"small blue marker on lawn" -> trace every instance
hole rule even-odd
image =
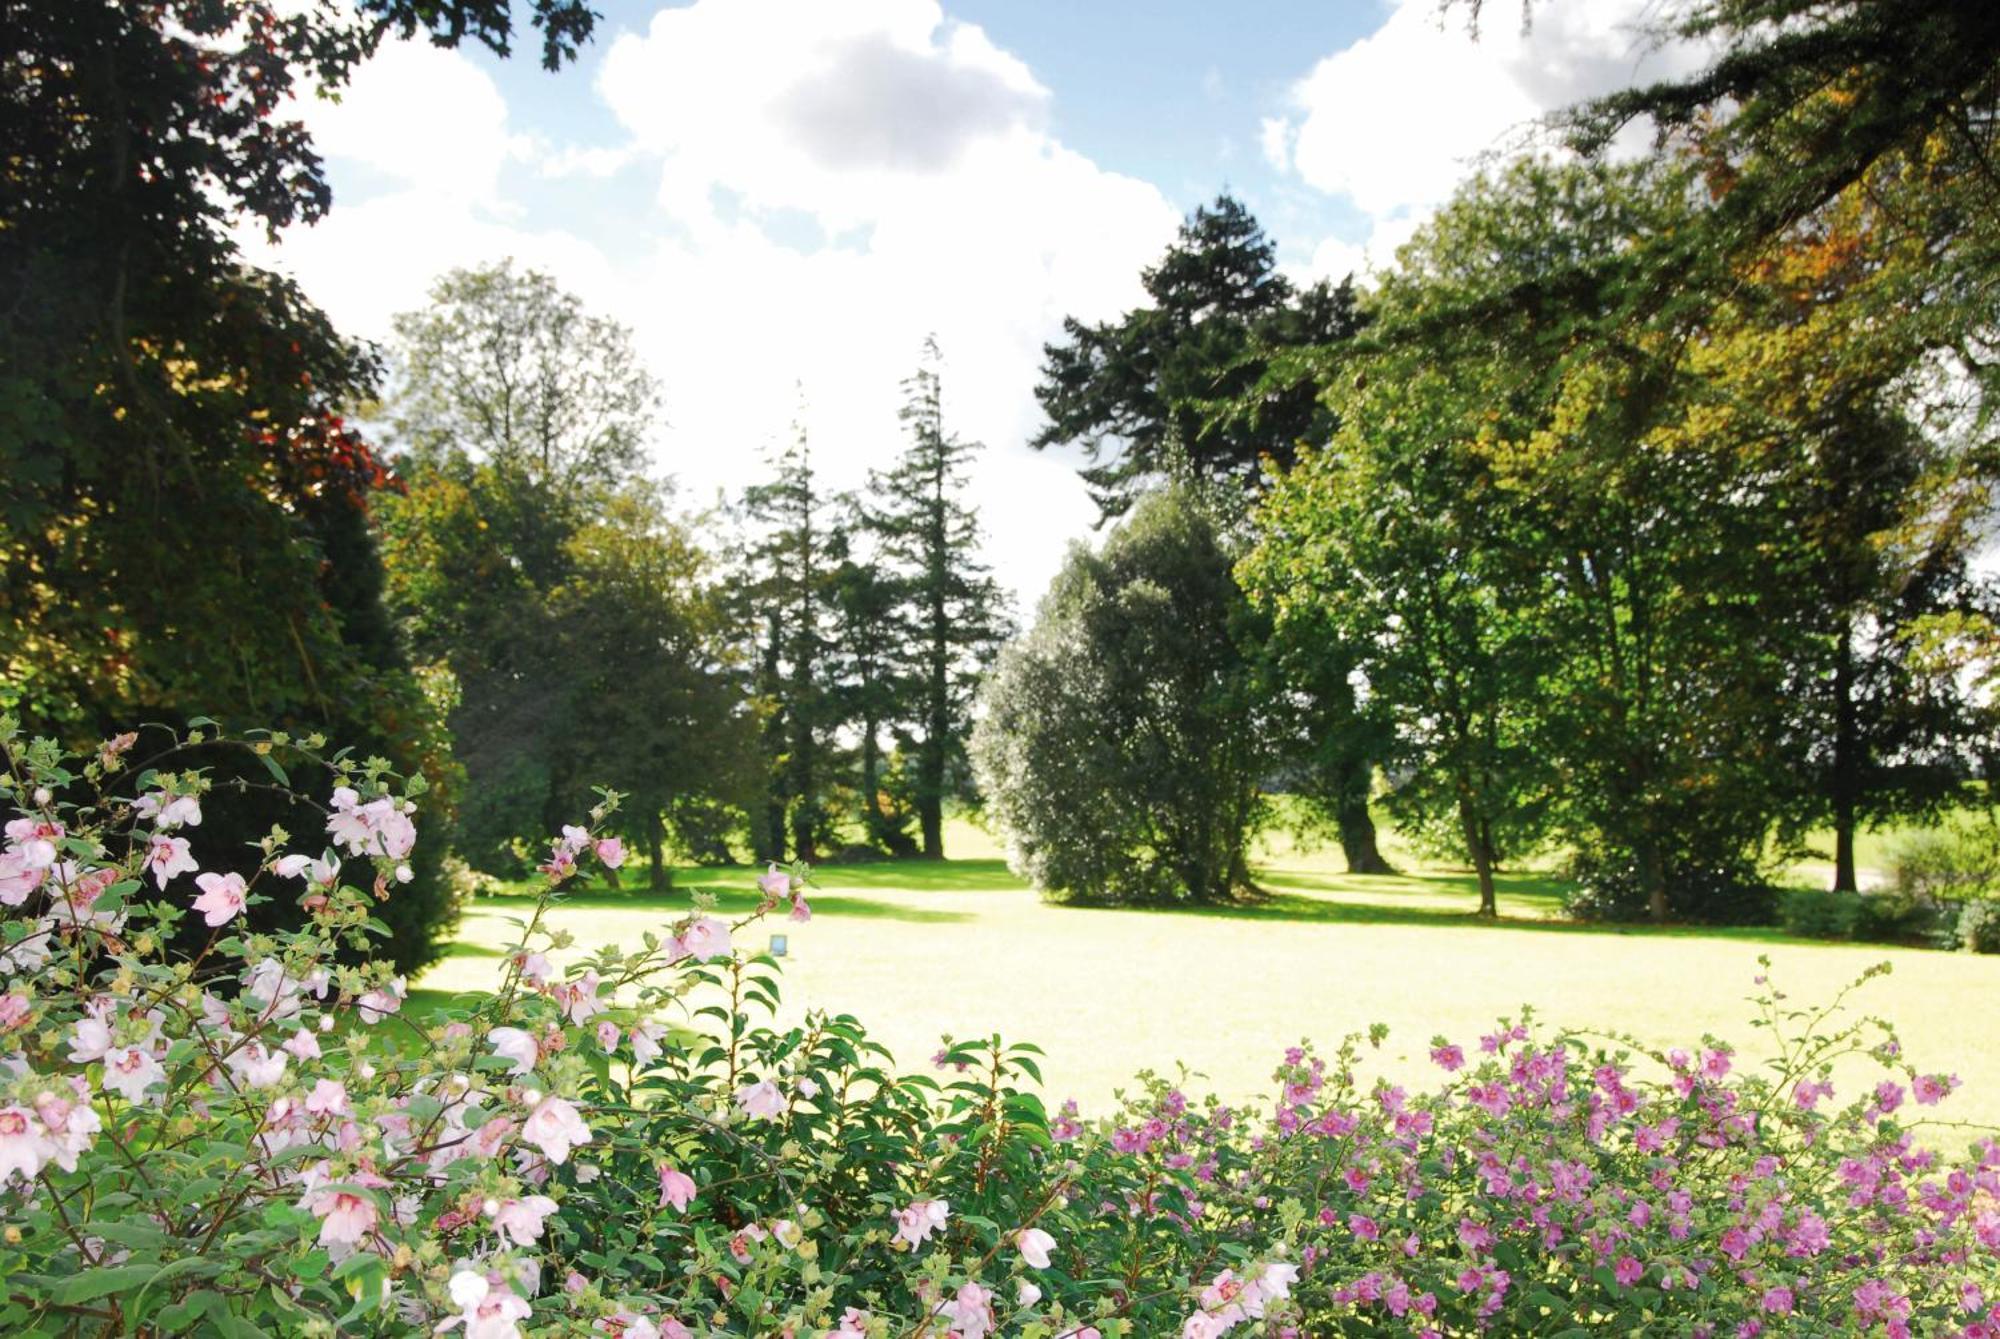
[[[769,951],[772,957],[783,957],[788,955],[788,934],[771,934],[769,942]]]

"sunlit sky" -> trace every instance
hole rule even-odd
[[[1227,188],[1245,200],[1277,240],[1283,265],[1302,279],[1381,266],[1482,155],[1515,148],[1541,113],[1586,94],[1688,66],[1690,52],[1654,52],[1634,27],[1659,0],[1540,0],[1525,31],[1515,0],[1491,0],[1476,43],[1459,12],[1440,20],[1435,0],[1293,0],[1283,3],[1134,0],[598,0],[605,18],[579,65],[548,75],[526,41],[514,60],[391,43],[338,102],[301,104],[327,162],[337,203],[327,220],[255,255],[293,273],[349,334],[378,339],[444,269],[509,257],[552,273],[593,307],[625,321],[664,388],[665,417],[652,441],[655,466],[693,507],[762,477],[765,454],[801,408],[829,487],[854,487],[898,452],[897,390],[928,331],[944,346],[948,426],[987,447],[974,478],[989,560],[1029,611],[1071,540],[1089,535],[1095,514],[1065,455],[1030,452],[1039,351],[1066,315],[1109,319],[1138,300],[1138,271],[1158,256],[1185,212]]]

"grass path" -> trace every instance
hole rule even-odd
[[[1169,1071],[1177,1060],[1208,1077],[1196,1086],[1241,1098],[1261,1091],[1282,1048],[1307,1036],[1325,1044],[1379,1020],[1392,1029],[1378,1066],[1393,1077],[1429,1082],[1426,1047],[1436,1031],[1466,1045],[1525,1003],[1573,1025],[1629,1032],[1658,1045],[1692,1045],[1711,1032],[1755,1058],[1764,1035],[1747,1023],[1757,955],[1770,954],[1776,979],[1799,1003],[1820,1003],[1875,961],[1891,961],[1894,973],[1863,991],[1859,1006],[1895,1023],[1914,1062],[1959,1073],[1966,1086],[1940,1113],[2000,1125],[2000,958],[1796,941],[1765,930],[1621,931],[1555,921],[1555,893],[1548,881],[1527,875],[1503,879],[1498,925],[1472,921],[1470,878],[1444,870],[1378,880],[1339,873],[1339,856],[1275,849],[1259,875],[1273,896],[1257,907],[1185,912],[1051,908],[1011,874],[982,833],[952,832],[963,858],[944,863],[830,867],[819,872],[811,924],[771,926],[791,934],[784,984],[788,1016],[812,1007],[856,1013],[907,1067],[924,1064],[942,1033],[1035,1041],[1047,1050],[1047,1095],[1099,1104],[1143,1067]],[[629,942],[685,913],[686,896],[585,891],[557,913],[581,946]],[[486,898],[467,914],[456,951],[418,983],[432,993],[485,988],[521,900]],[[749,870],[688,870],[681,882],[721,891],[726,911],[751,904]]]

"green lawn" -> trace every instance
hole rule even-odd
[[[1473,922],[1471,876],[1443,869],[1378,880],[1345,875],[1337,852],[1300,852],[1274,842],[1259,875],[1272,896],[1255,907],[1181,912],[1048,907],[1008,871],[989,837],[961,824],[948,833],[951,862],[829,867],[819,871],[810,925],[771,925],[791,936],[785,987],[788,1012],[820,1007],[857,1013],[906,1065],[922,1065],[943,1033],[981,1036],[996,1030],[1047,1049],[1048,1094],[1098,1103],[1140,1069],[1185,1063],[1217,1091],[1241,1097],[1261,1090],[1282,1048],[1305,1035],[1326,1043],[1378,1020],[1392,1029],[1378,1064],[1390,1076],[1428,1081],[1427,1044],[1435,1031],[1466,1044],[1524,1003],[1576,1025],[1627,1031],[1661,1044],[1692,1044],[1711,1031],[1754,1057],[1762,1034],[1746,1024],[1758,954],[1769,953],[1779,982],[1800,1002],[1823,1000],[1874,961],[1891,960],[1895,972],[1863,992],[1862,1007],[1896,1023],[1915,1062],[1959,1073],[1966,1086],[1940,1113],[2000,1125],[2000,957],[1811,943],[1760,930],[1620,930],[1577,926],[1556,919],[1556,887],[1543,875],[1503,876],[1498,925]],[[557,915],[581,945],[627,942],[685,912],[686,897],[591,891],[574,894]],[[418,983],[425,992],[481,989],[492,980],[521,900],[486,898],[468,912],[456,950]],[[726,911],[750,906],[751,870],[682,870],[681,885],[718,889]]]

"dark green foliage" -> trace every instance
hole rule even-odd
[[[1565,911],[1576,919],[1607,922],[1658,921],[1735,925],[1769,924],[1775,916],[1777,893],[1752,860],[1726,842],[1704,843],[1692,839],[1675,842],[1658,866],[1648,867],[1643,855],[1611,845],[1576,856],[1570,871],[1572,886],[1565,892]]]
[[[835,578],[849,545],[814,474],[806,428],[798,424],[791,442],[776,456],[772,480],[746,490],[743,506],[750,538],[742,555],[736,601],[739,623],[755,635],[759,659],[753,675],[753,699],[760,724],[764,776],[761,799],[753,805],[750,827],[754,854],[759,860],[817,859],[821,850],[837,846],[836,739],[841,704],[832,687],[830,657],[835,637]]]
[[[1778,900],[1778,923],[1787,934],[1810,938],[1845,940],[1853,937],[1862,915],[1862,898],[1855,892],[1795,888],[1782,891]]]
[[[1067,318],[1064,342],[1048,345],[1037,395],[1048,421],[1030,442],[1037,448],[1081,445],[1091,463],[1080,471],[1105,517],[1123,514],[1145,490],[1163,481],[1182,452],[1198,477],[1255,488],[1266,461],[1288,466],[1300,442],[1323,441],[1332,424],[1311,378],[1273,372],[1273,355],[1285,349],[1333,344],[1350,336],[1359,325],[1351,286],[1319,284],[1301,292],[1276,269],[1274,246],[1241,203],[1226,195],[1194,212],[1161,262],[1141,276],[1150,302],[1112,323],[1089,325]]]
[[[1191,489],[1179,486],[1143,500],[1095,553],[1078,546],[1045,596],[1032,631],[1005,650],[985,690],[973,750],[989,811],[1006,834],[1011,863],[1048,896],[1066,902],[1222,902],[1250,889],[1246,850],[1266,807],[1258,787],[1278,755],[1264,693],[1263,647],[1268,634],[1235,585],[1232,556],[1216,523]]]
[[[323,732],[391,756],[400,769],[450,779],[435,712],[410,675],[375,606],[379,573],[363,516],[388,475],[340,417],[343,405],[367,398],[377,370],[370,354],[343,341],[289,282],[245,267],[229,231],[239,218],[272,232],[321,217],[331,202],[320,164],[300,124],[280,118],[304,75],[336,90],[390,24],[449,45],[467,35],[504,49],[512,17],[492,0],[384,1],[355,16],[328,5],[288,19],[251,0],[171,0],[150,4],[14,2],[0,5],[6,75],[0,107],[0,399],[0,698],[29,724],[80,743],[132,718],[182,722],[197,714]],[[425,869],[394,898],[399,965],[427,962],[444,895]],[[588,34],[590,14],[572,0],[544,0],[534,8],[554,62]],[[424,824],[442,823],[450,794],[435,786]]]
[[[978,447],[945,430],[941,356],[934,340],[926,340],[919,368],[905,383],[906,399],[901,414],[908,445],[894,467],[871,478],[865,524],[879,549],[874,599],[885,602],[883,630],[894,628],[889,681],[902,696],[899,735],[910,755],[909,778],[924,857],[941,860],[943,813],[946,800],[967,795],[970,779],[964,752],[975,690],[1011,628],[1007,598],[977,558],[979,531],[976,513],[965,500],[968,464]]]
[[[837,630],[832,649],[834,688],[841,716],[856,735],[857,798],[864,840],[869,847],[896,856],[915,855],[919,848],[908,827],[912,815],[907,796],[891,791],[890,759],[883,751],[883,731],[900,725],[910,693],[907,663],[911,653],[909,629],[903,618],[904,585],[873,563],[858,562],[850,555],[832,575],[832,594]]]
[[[654,877],[665,878],[662,826],[668,813],[743,802],[750,783],[740,764],[749,727],[737,667],[728,653],[707,563],[686,523],[669,518],[667,493],[638,474],[658,393],[621,326],[588,313],[545,275],[504,264],[448,274],[434,286],[429,307],[397,318],[391,422],[407,445],[408,492],[381,508],[393,603],[418,657],[450,687],[452,729],[470,784],[461,817],[461,841],[470,860],[484,868],[514,870],[566,817],[588,809],[595,784],[624,791],[627,835],[649,855]]]

